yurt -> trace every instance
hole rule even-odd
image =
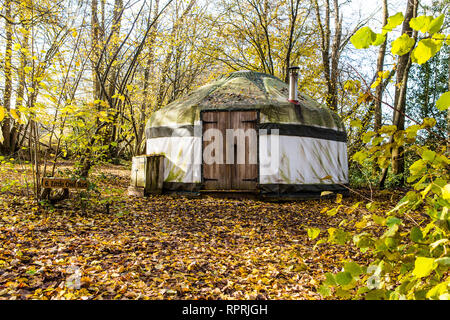
[[[347,138],[344,126],[338,116],[328,108],[297,91],[298,68],[291,68],[289,85],[271,75],[256,72],[242,71],[232,73],[197,89],[162,108],[153,114],[146,125],[146,151],[147,155],[164,154],[163,191],[256,193],[264,197],[296,197],[303,198],[319,196],[323,191],[346,192],[348,181]]]

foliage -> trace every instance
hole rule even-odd
[[[450,183],[450,161],[448,157],[447,144],[433,150],[421,145],[415,144],[419,130],[429,130],[435,126],[436,120],[432,118],[424,118],[422,124],[414,124],[403,130],[397,130],[396,126],[384,126],[377,132],[369,131],[361,137],[367,147],[353,154],[353,160],[362,165],[368,160],[382,168],[388,168],[392,148],[401,146],[405,151],[416,155],[416,160],[409,167],[409,175],[407,181],[412,187],[394,208],[378,210],[382,215],[375,214],[377,203],[369,202],[366,206],[370,213],[354,224],[357,232],[351,233],[337,228],[331,232],[327,241],[342,245],[346,244],[353,245],[365,252],[370,252],[375,260],[368,267],[351,261],[347,262],[341,272],[334,274],[327,274],[326,279],[319,290],[325,296],[329,296],[333,287],[335,294],[343,298],[386,299],[449,299],[449,260],[448,244],[450,233]],[[401,56],[412,50],[412,61],[418,64],[424,64],[438,52],[447,36],[438,34],[443,23],[443,15],[436,18],[422,16],[412,20],[410,24],[413,29],[428,34],[431,38],[421,39],[416,46],[415,41],[405,33],[392,42],[392,52]],[[353,39],[357,47],[366,42],[375,43],[374,36],[366,29]],[[447,93],[443,93],[436,106],[443,111],[449,108],[446,102]],[[379,225],[376,230],[369,228],[370,225]],[[423,216],[416,216],[419,209]]]
[[[434,148],[442,142],[442,137],[445,135],[447,123],[447,112],[443,103],[446,95],[445,92],[448,91],[448,77],[449,73],[448,60],[450,51],[448,46],[444,46],[438,54],[422,65],[415,64],[411,67],[410,76],[410,80],[408,83],[407,106],[408,113],[412,119],[422,119],[427,117],[436,119],[436,125],[428,131],[422,130],[418,137],[418,143],[425,144],[430,148]],[[410,121],[406,120],[411,124],[415,124]]]

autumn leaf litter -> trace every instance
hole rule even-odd
[[[333,199],[275,203],[244,199],[191,198],[171,195],[152,196],[146,199],[127,197],[128,171],[125,167],[108,165],[97,170],[94,180],[98,182],[100,189],[111,194],[102,194],[97,200],[114,195],[109,214],[92,198],[83,212],[79,208],[78,194],[50,209],[38,205],[21,190],[4,192],[0,195],[0,299],[322,299],[315,289],[324,278],[324,273],[339,271],[344,260],[360,260],[366,258],[358,251],[344,246],[325,244],[313,248],[318,239],[326,236],[328,228],[337,227],[342,220],[351,218],[348,214],[340,213],[331,217],[321,212],[324,207],[333,207]],[[315,240],[309,240],[306,230],[311,227],[319,228],[322,234]],[[342,202],[356,202],[354,198],[347,198]]]

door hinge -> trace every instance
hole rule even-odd
[[[205,182],[210,181],[218,181],[218,179],[210,178],[204,178],[204,180]]]
[[[257,182],[257,178],[251,178],[247,179],[242,179],[242,181],[249,182]]]
[[[202,120],[203,124],[216,124],[219,122],[217,121],[211,121],[203,120],[203,122]]]
[[[257,119],[252,119],[254,120],[241,120],[241,122],[246,123],[257,123]]]

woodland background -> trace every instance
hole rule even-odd
[[[3,220],[0,225],[4,239],[20,224],[20,229],[49,224],[48,215],[67,213],[68,207],[55,207],[42,199],[40,180],[45,176],[91,177],[92,188],[75,200],[77,211],[71,215],[59,215],[62,225],[82,222],[105,225],[105,215],[84,217],[99,204],[110,214],[136,219],[125,207],[132,205],[120,189],[127,185],[111,185],[107,172],[112,164],[127,173],[130,157],[144,153],[144,125],[152,113],[192,90],[222,75],[238,70],[250,70],[272,74],[287,82],[289,66],[300,66],[299,90],[338,113],[347,127],[352,198],[343,201],[339,194],[334,202],[322,201],[316,213],[332,219],[323,224],[299,222],[300,234],[320,246],[339,245],[348,254],[352,246],[369,256],[357,263],[350,257],[337,259],[345,269],[324,267],[312,281],[312,297],[365,298],[417,298],[448,299],[448,247],[450,186],[448,182],[450,161],[448,157],[450,124],[449,97],[450,50],[448,33],[450,0],[378,0],[365,6],[356,1],[330,0],[216,0],[64,1],[2,0],[0,10],[2,27],[0,32],[0,182]],[[85,292],[60,288],[41,279],[35,287],[19,279],[17,265],[9,261],[18,253],[12,249],[18,242],[10,239],[0,249],[0,296],[19,297],[99,297],[88,291],[92,278],[83,280]],[[294,208],[269,207],[270,217],[277,212],[314,212],[314,204],[293,204]],[[29,260],[18,257],[18,264],[23,263],[22,278],[34,275],[37,271],[28,267]],[[162,298],[188,292],[181,286],[152,296]],[[184,208],[203,204],[195,202],[181,205],[174,198],[170,205],[181,214]],[[381,281],[374,287],[361,285],[376,275]],[[149,199],[162,212],[173,212],[159,204],[161,199]],[[126,291],[120,285],[109,297],[121,297]],[[267,277],[256,277],[260,286],[272,284]],[[221,200],[217,213],[231,204]],[[42,284],[55,290],[43,295]],[[287,272],[308,270],[301,265]],[[97,199],[91,195],[101,191],[103,196]],[[272,224],[279,226],[276,218],[269,218]],[[281,297],[302,297],[287,293]],[[258,297],[242,294],[238,298]],[[76,218],[79,210],[84,218]],[[42,246],[47,255],[54,255]]]

